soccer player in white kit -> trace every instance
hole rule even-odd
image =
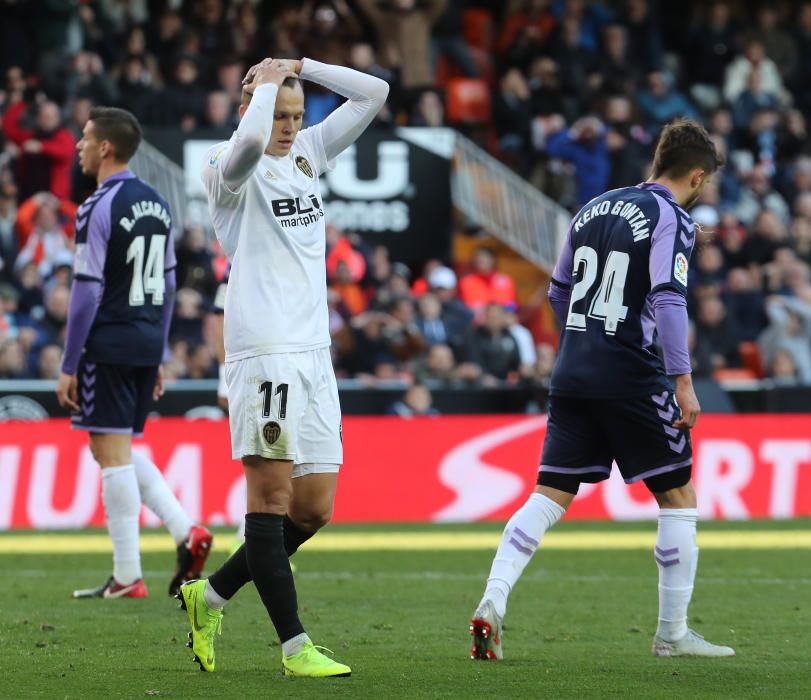
[[[240,126],[229,141],[211,148],[201,169],[216,234],[232,265],[225,305],[226,375],[233,457],[243,461],[247,483],[245,543],[212,577],[184,585],[179,596],[191,622],[190,644],[203,670],[214,671],[214,638],[221,628],[222,607],[248,580],[254,582],[282,643],[282,659],[285,676],[350,676],[351,669],[321,653],[311,642],[298,618],[296,593],[288,557],[331,518],[338,469],[342,461],[341,419],[337,388],[330,358],[325,263],[325,223],[319,176],[331,167],[333,159],[358,138],[384,104],[389,90],[385,81],[347,68],[323,64],[307,58],[297,61],[267,59],[250,69],[244,81]],[[348,100],[319,124],[300,131],[305,106],[301,80],[309,80],[337,92]]]

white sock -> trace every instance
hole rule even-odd
[[[158,468],[141,454],[133,452],[132,457],[141,498],[144,504],[158,516],[165,524],[176,544],[179,544],[186,540],[193,523],[167,484]]]
[[[217,610],[222,610],[228,601],[217,593],[208,580],[207,579],[204,591],[204,598],[207,605],[211,608]]]
[[[698,559],[698,549],[696,545],[696,523],[699,512],[694,508],[687,509],[660,509],[656,544],[654,555],[659,571],[659,610],[657,636],[671,643],[680,639],[687,633],[687,611],[692,594]]]
[[[526,502],[512,517],[507,524],[504,531],[492,565],[483,599],[490,599],[493,603],[497,614],[503,618],[506,612],[507,599],[512,589],[537,548],[545,532],[563,516],[565,509],[541,493],[533,493]]]
[[[113,576],[119,584],[130,584],[142,577],[139,547],[139,517],[141,504],[134,466],[131,464],[122,466],[102,468],[102,496],[106,517],[107,528],[113,544],[114,558]]]
[[[306,633],[301,633],[282,643],[282,649],[284,657],[289,657],[302,651],[306,642],[310,641],[310,639]]]

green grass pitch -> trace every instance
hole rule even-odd
[[[164,591],[174,561],[170,552],[145,553],[143,563],[151,597],[145,600],[71,600],[71,589],[98,584],[110,573],[110,554],[0,554],[0,698],[203,698],[480,698],[811,698],[811,551],[807,549],[703,549],[701,554],[690,624],[712,641],[735,646],[738,656],[730,659],[655,659],[649,654],[657,607],[656,568],[649,549],[591,550],[540,549],[511,598],[504,638],[504,663],[469,661],[468,619],[480,596],[493,551],[489,546],[476,551],[302,551],[295,556],[301,616],[313,640],[334,650],[336,658],[353,666],[352,678],[323,680],[285,679],[280,675],[280,649],[254,587],[248,585],[227,608],[217,648],[217,673],[201,674],[184,644],[188,630],[186,617]],[[467,526],[330,527],[333,533],[499,532],[498,524]],[[700,532],[808,530],[811,524],[803,520],[773,523],[701,523]],[[563,523],[555,532],[650,532],[656,524]],[[211,555],[211,567],[218,565],[225,555],[220,550]]]

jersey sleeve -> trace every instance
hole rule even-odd
[[[356,140],[370,124],[385,102],[389,91],[389,85],[379,78],[345,67],[325,64],[305,57],[300,74],[301,78],[321,85],[348,99],[322,122],[299,133],[299,139],[303,140],[320,174],[331,168],[333,159]]]
[[[659,217],[651,238],[649,268],[651,292],[668,289],[685,296],[687,292],[689,263],[695,239],[693,221],[684,210],[671,204],[661,197],[654,194],[659,206]]]
[[[252,174],[266,149],[271,135],[273,124],[273,117],[278,89],[276,85],[268,83],[257,87],[236,131],[230,140],[212,147],[207,153],[206,161],[203,165],[201,176],[210,200],[218,203],[239,194],[244,184]]]
[[[88,214],[84,218],[77,212],[75,227],[75,238],[74,277],[79,280],[92,280],[103,283],[106,257],[111,231],[111,218],[110,214],[112,201],[119,187],[115,187],[110,193],[100,199]]]
[[[112,201],[120,185],[115,187],[98,201],[89,213],[83,216],[81,208],[77,213],[75,231],[74,281],[72,286],[68,312],[65,347],[62,364],[62,371],[67,374],[76,374],[80,356],[88,337],[101,301],[104,285],[104,272],[108,246],[111,233],[111,211]]]

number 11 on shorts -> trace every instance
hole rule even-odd
[[[271,403],[273,395],[273,383],[266,381],[259,385],[259,393],[263,393],[263,416],[268,418],[271,414]],[[286,417],[286,413],[288,392],[288,383],[278,384],[275,394],[277,395],[281,394],[279,405],[278,418],[283,421]]]

